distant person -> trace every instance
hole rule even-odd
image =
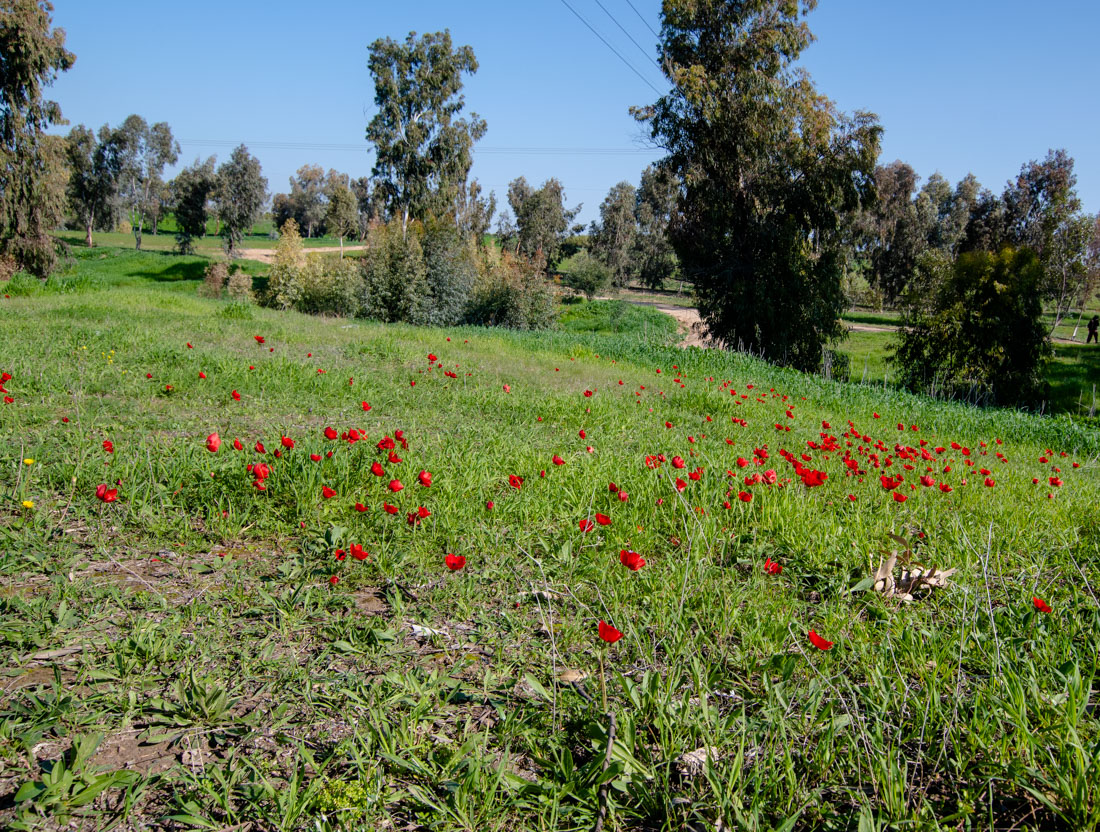
[[[1098,343],[1100,346],[1100,338],[1098,338],[1098,330],[1100,330],[1100,315],[1094,315],[1089,321],[1087,326],[1088,332],[1086,344],[1094,342]]]

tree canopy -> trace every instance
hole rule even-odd
[[[218,216],[222,222],[222,232],[228,254],[233,256],[246,230],[257,220],[267,197],[267,179],[263,177],[259,160],[248,152],[243,144],[234,149],[229,160],[218,168],[216,195]]]

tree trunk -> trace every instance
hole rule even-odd
[[[86,246],[90,248],[94,246],[92,235],[93,227],[91,220],[90,220],[85,224],[86,234]]]
[[[340,238],[340,259],[343,259],[344,254],[343,247],[344,242],[344,238],[342,235]]]

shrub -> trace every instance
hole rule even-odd
[[[368,233],[368,250],[363,262],[362,315],[384,322],[405,322],[414,320],[426,289],[427,276],[423,250],[420,241],[421,227],[419,223],[410,223],[407,234],[403,238],[400,220],[395,220],[372,227]]]
[[[582,251],[571,259],[568,272],[563,275],[565,284],[576,291],[582,292],[590,302],[597,295],[607,289],[611,281],[611,272],[602,262],[587,251]]]
[[[297,224],[291,217],[282,226],[264,300],[266,305],[281,309],[295,308],[301,294],[301,271],[305,267],[306,261]]]
[[[229,278],[227,286],[227,292],[230,298],[234,301],[249,303],[253,301],[253,279],[251,275],[239,269],[235,268]]]
[[[0,255],[0,281],[9,281],[18,270],[18,265],[13,257],[6,255]]]
[[[217,299],[221,298],[228,276],[228,269],[226,263],[219,261],[209,263],[205,270],[203,282],[199,287],[200,296]]]
[[[418,324],[441,326],[457,324],[462,320],[477,273],[475,246],[463,237],[452,222],[441,220],[429,220],[423,227],[421,238],[426,277],[424,290],[417,300],[410,322]]]
[[[1051,350],[1042,321],[1041,286],[1044,271],[1037,257],[1030,249],[1004,249],[998,254],[979,252],[962,254],[953,264],[941,255],[931,254],[922,258],[911,282],[902,324],[891,360],[899,365],[902,382],[911,389],[960,396],[1000,404],[1033,404],[1042,391],[1043,365]]]
[[[544,263],[489,247],[477,257],[478,274],[471,294],[466,316],[467,322],[480,325],[499,325],[521,330],[550,328],[554,324],[555,312],[552,293],[543,277]]]
[[[363,277],[359,267],[353,260],[329,256],[313,255],[308,257],[304,266],[299,272],[299,295],[294,307],[302,312],[350,317],[359,315],[363,290]]]

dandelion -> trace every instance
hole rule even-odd
[[[21,502],[23,507],[29,509],[34,509],[34,502],[31,500],[25,500]]]

